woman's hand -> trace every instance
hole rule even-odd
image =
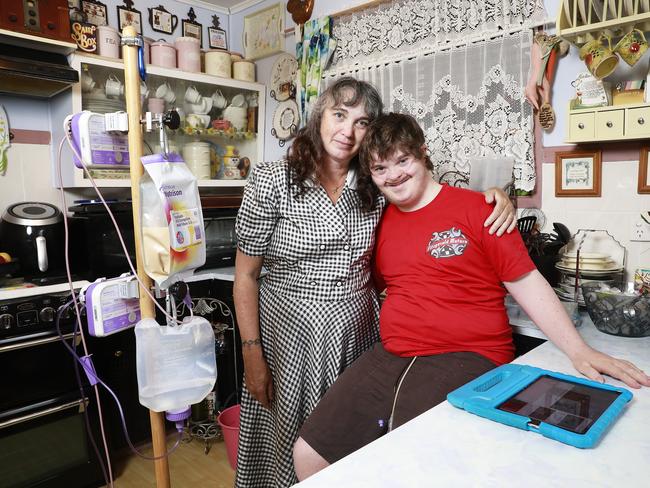
[[[495,207],[484,223],[484,227],[491,226],[488,233],[493,235],[496,231],[496,236],[501,236],[505,232],[511,233],[516,226],[517,221],[515,209],[507,194],[502,190],[498,188],[491,188],[483,192],[486,203],[490,204],[495,202]]]
[[[246,386],[251,395],[265,408],[269,409],[274,396],[273,382],[271,372],[265,359],[263,356],[261,346],[258,344],[252,347],[248,346],[243,348],[243,352],[245,379]]]
[[[576,354],[571,359],[575,369],[590,379],[603,383],[605,382],[602,373],[621,381],[633,388],[639,388],[642,386],[650,386],[650,377],[629,361],[618,359],[610,356],[587,346],[584,350]]]

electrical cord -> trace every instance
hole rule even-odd
[[[173,453],[179,447],[183,434],[183,429],[178,429],[179,436],[176,442],[172,448],[164,454],[154,457],[143,454],[134,446],[129,436],[124,413],[122,406],[117,396],[113,391],[97,374],[94,370],[90,374],[111,396],[115,402],[120,416],[121,426],[127,443],[132,451],[139,456],[147,460],[155,461],[166,457]],[[76,352],[65,340],[60,329],[60,318],[65,309],[74,303],[74,299],[59,307],[57,312],[55,325],[58,334],[65,346],[74,358],[76,363],[81,364],[88,377],[87,366]],[[77,318],[74,334],[76,334],[79,318]],[[79,383],[81,384],[80,378],[78,378]]]
[[[393,425],[394,415],[398,398],[399,393],[403,382],[410,369],[418,357],[419,356],[414,356],[399,378],[394,397],[391,412],[388,423],[388,428],[387,432],[392,431]]]

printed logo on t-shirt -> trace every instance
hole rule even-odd
[[[452,227],[451,229],[444,231],[432,233],[432,237],[427,247],[427,251],[433,258],[445,258],[459,256],[463,254],[468,244],[468,240],[463,234],[461,230]]]

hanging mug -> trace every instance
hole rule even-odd
[[[615,70],[619,60],[618,56],[612,51],[611,44],[611,37],[602,34],[598,39],[592,40],[583,45],[579,52],[580,59],[584,60],[585,64],[591,73],[598,79],[602,79],[608,76]],[[607,40],[607,46],[601,41]]]
[[[211,97],[213,101],[213,106],[218,109],[222,109],[226,107],[227,105],[227,100],[220,90],[217,89],[212,95]]]
[[[114,75],[110,75],[108,79],[106,80],[105,85],[105,91],[107,96],[112,97],[117,97],[121,96],[124,92],[124,87],[121,81]]]
[[[613,50],[629,65],[634,66],[639,61],[648,48],[648,43],[642,31],[638,29],[634,29],[621,38]]]

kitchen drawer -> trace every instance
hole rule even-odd
[[[595,134],[594,122],[595,118],[594,112],[588,112],[586,113],[570,114],[569,136],[569,140],[574,142],[583,141],[588,141],[593,139]]]
[[[596,112],[595,123],[595,136],[597,140],[616,139],[622,138],[624,134],[625,109],[620,109],[618,110],[612,110]]]
[[[641,107],[643,108],[628,109],[626,120],[626,135],[637,137],[650,137],[650,107]]]

